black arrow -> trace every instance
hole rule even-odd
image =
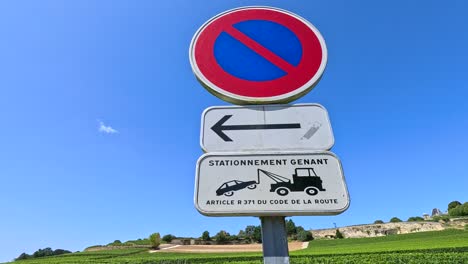
[[[228,130],[249,130],[270,129],[294,129],[301,128],[301,124],[299,123],[279,124],[265,124],[243,125],[223,125],[226,121],[232,117],[232,115],[225,115],[212,127],[211,128],[215,133],[225,141],[227,142],[233,140],[227,136],[223,131]]]

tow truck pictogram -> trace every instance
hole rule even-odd
[[[313,168],[296,168],[292,180],[274,173],[261,169],[257,169],[257,173],[258,181],[248,181],[232,180],[224,183],[215,191],[218,196],[224,195],[227,196],[232,196],[235,192],[246,188],[251,189],[255,189],[260,182],[260,175],[263,174],[276,182],[271,185],[270,192],[275,192],[281,196],[285,196],[289,194],[289,192],[301,192],[303,191],[309,195],[313,196],[317,194],[321,191],[327,191],[323,187],[321,178],[316,174]]]

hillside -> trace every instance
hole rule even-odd
[[[309,248],[291,253],[291,263],[305,264],[310,263],[345,263],[349,264],[358,263],[434,263],[468,263],[468,230],[449,230],[417,233],[401,235],[394,235],[372,238],[366,238],[327,240],[315,240],[309,243]],[[150,253],[145,249],[127,249],[125,250],[116,250],[74,253],[60,256],[13,262],[17,264],[83,264],[87,263],[128,264],[152,264],[199,263],[262,264],[261,253],[219,253],[215,254],[195,253],[170,253],[164,252]]]
[[[337,229],[343,234],[345,238],[353,238],[376,237],[398,234],[404,234],[420,232],[435,231],[439,231],[447,229],[464,229],[468,224],[468,218],[461,218],[459,219],[453,219],[447,222],[432,222],[428,221],[412,222],[385,223],[379,224],[370,224],[349,226],[337,228],[324,229],[311,230],[313,237],[317,239],[326,238],[333,238]]]
[[[382,237],[364,238],[337,239],[333,240],[316,240],[309,242],[309,247],[301,253],[325,254],[348,253],[361,253],[380,252],[401,251],[424,250],[430,249],[461,248],[468,250],[468,231],[451,229],[449,230],[413,233],[398,235],[390,235]]]

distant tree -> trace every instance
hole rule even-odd
[[[59,255],[72,253],[72,252],[67,250],[61,249],[57,249],[53,251],[53,254],[54,256]]]
[[[123,243],[122,242],[122,246],[130,246],[141,245],[150,246],[151,242],[150,244],[149,238],[141,239],[140,237],[139,239],[133,240],[129,240]]]
[[[250,242],[254,242],[254,235],[256,226],[252,225],[250,225],[245,228],[245,233],[244,231],[246,238],[250,240]]]
[[[375,219],[374,224],[382,224],[385,223],[381,220],[376,220]]]
[[[344,237],[344,235],[338,230],[340,229],[336,229],[335,236],[336,239],[343,239]]]
[[[407,221],[409,222],[413,222],[424,221],[424,218],[417,216],[415,217],[409,217]]]
[[[448,211],[449,215],[450,216],[454,217],[459,216],[461,216],[462,210],[461,206],[456,206],[458,207],[453,208]]]
[[[153,249],[157,249],[159,246],[161,241],[160,234],[158,233],[155,233],[151,234],[149,238],[150,244]]]
[[[468,202],[465,202],[465,203],[449,210],[449,215],[452,216],[467,216],[468,214]]]
[[[32,258],[32,256],[28,254],[24,253],[23,253],[15,259],[15,261],[19,260],[23,260]]]
[[[37,251],[32,254],[33,258],[36,258],[49,256],[53,256],[53,250],[49,247],[46,248],[37,250]]]
[[[240,230],[237,236],[239,239],[246,239],[247,238],[246,234],[244,230]]]
[[[204,241],[211,241],[211,239],[210,235],[208,231],[204,231],[202,234],[201,240],[202,239]]]
[[[261,243],[262,241],[262,233],[261,226],[257,225],[259,226],[255,226],[254,232],[253,235],[253,240],[258,243]]]
[[[49,246],[48,248],[40,249],[39,249],[36,251],[31,255],[24,253],[23,253],[17,258],[14,260],[22,260],[26,259],[39,258],[43,257],[59,255],[69,253],[71,253],[71,251],[60,249],[52,250]]]
[[[298,232],[305,231],[305,229],[301,226],[297,226],[296,229],[298,235],[300,233]]]
[[[391,224],[392,223],[401,222],[403,221],[397,217],[394,217],[390,219]]]
[[[253,225],[248,225],[250,226],[246,226],[245,230],[244,234],[245,233],[248,238],[251,238],[253,235],[255,228],[255,226]]]
[[[294,222],[293,223],[292,219],[290,219],[286,221],[286,227],[287,235],[289,236],[293,236],[291,235],[297,234],[296,226]]]
[[[167,243],[171,243],[172,240],[175,239],[175,238],[176,237],[171,234],[166,234],[168,235],[164,235],[162,238],[162,242],[163,241]]]
[[[463,205],[458,201],[453,201],[448,204],[448,207],[447,211],[451,211],[449,210],[455,208],[458,206]]]
[[[230,239],[230,234],[227,232],[223,230],[221,230],[215,235],[214,240],[215,240],[217,244],[222,244],[226,242]]]
[[[301,230],[298,230],[297,235],[297,239],[300,241],[304,242],[313,240],[312,232],[306,231],[302,228]]]
[[[435,222],[448,222],[450,221],[450,217],[446,215],[442,215],[440,216],[436,216],[432,217],[432,221]]]
[[[123,243],[119,240],[114,240],[114,242],[107,244],[110,246],[121,246],[122,244]]]
[[[256,226],[250,225],[245,228],[245,232],[246,238],[250,240],[252,242],[256,242],[261,243],[262,239],[261,231],[261,227],[260,226]]]
[[[298,234],[302,231],[306,231],[305,230],[302,226],[296,226],[295,228],[295,232],[288,236],[289,239],[294,240],[299,240]]]

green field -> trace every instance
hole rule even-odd
[[[304,264],[308,263],[327,264],[336,263],[341,264],[382,263],[427,263],[468,264],[468,231],[458,230],[446,230],[435,232],[425,232],[403,235],[394,235],[385,237],[373,238],[330,240],[318,240],[310,242],[309,248],[299,251],[291,252],[291,263]],[[261,253],[231,253],[217,254],[171,253],[165,252],[149,253],[144,249],[126,249],[124,250],[116,250],[74,253],[60,256],[13,262],[20,264],[57,264],[61,263],[68,264],[74,263],[78,264],[91,263],[126,264],[170,264],[205,263],[220,264],[224,263],[237,264],[262,264]]]
[[[357,253],[364,253],[411,250],[422,250],[446,248],[468,247],[468,232],[460,230],[447,230],[441,231],[424,232],[399,235],[392,235],[383,237],[351,239],[331,240],[318,240],[310,242],[308,249],[299,252],[302,254],[331,254],[344,253],[348,254]]]

